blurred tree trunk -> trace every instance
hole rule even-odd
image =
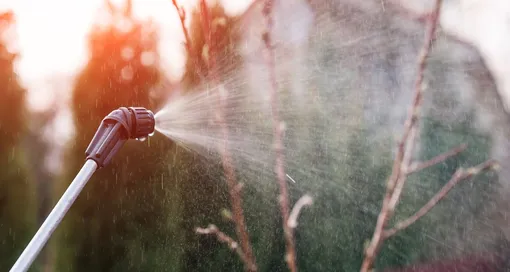
[[[30,169],[33,174],[36,187],[37,208],[37,223],[40,227],[50,212],[52,207],[52,189],[54,184],[55,178],[54,174],[49,171],[48,166],[48,155],[50,154],[52,146],[48,137],[44,132],[54,122],[58,112],[57,107],[51,107],[43,111],[30,113],[29,129],[25,139],[25,145],[28,150],[27,155]],[[40,261],[42,271],[52,271],[51,266],[51,259],[49,255],[49,251],[44,247],[38,258]]]

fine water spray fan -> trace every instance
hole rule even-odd
[[[155,127],[155,120],[154,115],[151,111],[141,107],[122,107],[113,111],[103,119],[91,142],[85,152],[86,158],[84,165],[74,179],[25,249],[11,269],[10,272],[22,272],[27,271],[56,228],[59,224],[86,184],[96,170],[107,165],[127,140],[132,139],[145,139],[154,133]]]

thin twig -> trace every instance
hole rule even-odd
[[[246,257],[243,252],[238,243],[232,238],[218,229],[215,225],[211,224],[206,228],[196,228],[196,232],[197,234],[210,235],[215,235],[219,241],[228,245],[230,249],[235,250],[235,251],[243,261],[244,263],[246,258]]]
[[[405,172],[409,169],[411,154],[415,144],[415,138],[417,134],[417,124],[423,96],[422,92],[424,73],[426,65],[426,61],[432,45],[442,1],[436,0],[434,9],[429,18],[425,37],[425,41],[418,58],[417,77],[415,83],[415,93],[412,105],[408,116],[404,126],[404,132],[398,145],[398,149],[392,169],[392,173],[387,183],[387,187],[381,210],[379,215],[377,221],[373,236],[365,252],[365,257],[362,264],[361,271],[364,272],[371,270],[377,254],[384,240],[383,232],[389,219],[392,215],[406,179]]]
[[[404,156],[401,165],[400,170],[399,168],[400,173],[399,177],[395,184],[395,186],[387,207],[388,213],[388,218],[392,216],[398,203],[406,181],[407,181],[407,169],[408,169],[412,159],[412,154],[413,154],[416,141],[417,134],[418,132],[417,123],[412,125],[408,140],[408,144],[404,150]]]
[[[192,61],[195,66],[195,72],[200,79],[204,79],[205,78],[203,74],[201,72],[199,68],[198,60],[194,51],[189,32],[186,26],[186,12],[184,8],[177,3],[177,0],[172,0],[172,3],[178,13],[184,37],[184,45],[186,50],[188,54],[188,60]]]
[[[191,40],[189,34],[189,33],[185,24],[186,18],[186,13],[183,7],[178,4],[176,0],[172,0],[172,2],[175,8],[178,13],[180,19],[181,25],[185,40],[184,43],[186,49],[189,55],[193,52],[191,45]]]
[[[436,165],[462,152],[467,148],[467,144],[462,144],[458,146],[429,160],[422,162],[414,162],[406,172],[408,175],[412,173],[418,172],[425,169]]]
[[[383,237],[386,239],[392,236],[398,232],[408,227],[414,223],[431,210],[440,201],[449,193],[449,191],[461,181],[468,179],[484,171],[494,168],[498,164],[493,160],[489,160],[485,162],[473,167],[466,169],[459,168],[454,174],[448,182],[443,186],[441,190],[434,195],[424,206],[413,215],[406,219],[398,223],[392,228],[388,230],[384,231]]]
[[[276,78],[275,59],[275,54],[273,44],[272,46],[271,32],[273,28],[273,0],[266,0],[262,11],[266,21],[266,29],[262,36],[267,52],[267,63],[271,85],[270,94],[273,121],[274,147],[276,155],[275,170],[279,186],[280,193],[279,198],[280,207],[283,220],[283,227],[286,244],[286,254],[285,259],[291,272],[297,272],[295,242],[292,228],[288,225],[290,208],[289,207],[289,200],[284,163],[284,150],[283,142],[284,124],[280,119],[279,114],[278,86]]]
[[[228,148],[229,134],[228,126],[225,121],[226,98],[227,94],[226,90],[220,88],[221,91],[217,92],[219,105],[216,115],[221,128],[223,139],[223,143],[220,151],[222,159],[222,163],[227,182],[234,220],[236,227],[236,233],[241,245],[242,251],[245,257],[243,260],[246,271],[256,271],[257,269],[255,258],[253,254],[246,225],[242,206],[241,185],[237,182],[231,155]],[[212,42],[212,34],[210,26],[211,19],[209,15],[208,7],[204,0],[200,0],[200,5],[203,33],[210,53],[206,61],[211,73],[212,78],[216,85],[220,85],[220,81],[218,75],[218,68],[216,62],[216,47]]]
[[[300,212],[304,206],[308,206],[312,205],[313,201],[312,197],[307,194],[305,194],[296,202],[290,214],[287,224],[290,228],[294,229],[298,226],[297,220],[299,216]]]

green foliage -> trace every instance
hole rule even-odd
[[[108,166],[96,172],[74,204],[63,223],[62,230],[55,245],[59,271],[176,271],[181,265],[181,236],[179,231],[181,210],[178,185],[171,177],[166,156],[171,144],[161,135],[157,134],[145,142],[128,141]],[[158,83],[161,77],[157,65],[157,33],[149,22],[141,22],[133,19],[129,11],[120,15],[113,9],[111,24],[94,28],[89,38],[90,59],[76,81],[72,95],[72,106],[74,122],[76,128],[75,137],[68,151],[65,167],[66,171],[57,196],[61,196],[84,162],[84,152],[103,118],[113,110],[121,106],[142,106],[148,108],[154,108],[149,98],[151,87]],[[148,54],[153,56],[156,61],[148,64],[143,60]],[[131,27],[127,30],[118,28],[120,22],[127,22]]]
[[[314,204],[305,210],[300,219],[300,223],[296,235],[298,246],[298,259],[300,269],[306,271],[330,271],[334,269],[341,271],[356,271],[360,267],[364,245],[371,236],[375,223],[377,212],[384,190],[384,183],[390,169],[388,160],[374,160],[372,156],[377,153],[384,158],[389,156],[371,148],[363,130],[351,136],[340,157],[328,151],[326,139],[320,139],[324,144],[314,162],[314,179],[309,181],[313,184],[320,185],[314,189]],[[318,256],[313,259],[307,256]],[[333,148],[330,141],[329,148]],[[326,138],[330,136],[322,136]]]
[[[237,27],[238,18],[227,15],[221,3],[217,2],[212,6],[208,6],[208,14],[210,21],[207,23],[201,13],[201,9],[197,6],[192,11],[190,24],[189,28],[191,53],[187,51],[187,57],[183,79],[183,83],[186,89],[195,87],[204,83],[203,79],[211,79],[211,73],[213,65],[216,67],[218,80],[226,79],[227,73],[234,70],[239,66],[241,59],[237,52],[236,47],[240,39],[240,36]],[[210,40],[210,44],[207,44],[206,35],[209,35]]]
[[[2,41],[0,45],[0,171],[0,270],[8,271],[21,253],[34,232],[36,216],[35,211],[35,193],[32,181],[28,172],[22,141],[26,131],[25,90],[21,87],[14,69],[14,62],[17,55],[8,51],[6,42]],[[9,12],[0,14],[0,34],[4,34],[5,30],[13,25],[13,14]]]

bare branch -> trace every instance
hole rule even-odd
[[[430,14],[425,37],[425,41],[418,58],[417,77],[415,83],[415,93],[412,105],[406,121],[404,125],[404,131],[401,139],[399,143],[397,152],[392,169],[392,173],[387,183],[387,187],[381,210],[379,215],[377,221],[373,236],[365,252],[365,257],[362,264],[361,271],[364,272],[371,270],[376,257],[384,240],[383,232],[388,221],[393,214],[396,205],[398,201],[406,180],[406,172],[409,168],[414,147],[416,135],[418,135],[418,119],[423,97],[422,93],[424,73],[426,66],[426,61],[433,42],[442,0],[436,0],[433,12]]]
[[[241,245],[242,251],[244,254],[243,262],[247,271],[257,271],[256,262],[252,250],[247,229],[245,223],[244,212],[242,206],[241,185],[237,182],[230,152],[228,148],[229,134],[229,130],[225,120],[226,96],[228,91],[224,90],[217,92],[219,106],[216,114],[218,122],[222,131],[223,141],[219,150],[222,159],[222,163],[227,183],[233,215],[233,220],[236,226],[236,233]],[[212,79],[216,85],[221,86],[218,74],[218,69],[216,59],[216,49],[212,41],[211,19],[209,13],[208,7],[205,0],[200,0],[200,8],[203,33],[209,53],[206,61],[209,68]]]
[[[235,250],[235,251],[243,261],[244,262],[246,262],[246,257],[243,252],[238,243],[232,238],[226,234],[220,231],[215,225],[211,224],[206,228],[196,228],[196,232],[197,234],[210,235],[215,235],[220,242],[227,244],[230,249]]]
[[[422,162],[418,162],[412,163],[410,167],[407,171],[408,175],[412,173],[418,172],[422,170],[438,164],[462,152],[467,148],[467,144],[462,144],[458,146],[429,160]]]
[[[461,181],[468,179],[484,171],[492,169],[496,167],[497,163],[493,160],[489,160],[476,166],[470,168],[466,170],[461,168],[458,169],[447,183],[443,186],[441,190],[434,195],[424,206],[413,215],[406,219],[398,223],[392,228],[388,230],[384,231],[383,237],[386,239],[394,235],[399,231],[404,229],[408,227],[414,223],[427,213],[440,201],[449,193],[449,191]]]
[[[266,29],[262,36],[262,39],[265,45],[267,54],[267,63],[271,87],[270,92],[270,96],[273,122],[274,144],[276,155],[275,170],[280,190],[279,199],[280,206],[283,222],[283,227],[286,244],[286,254],[285,259],[291,272],[297,272],[295,243],[293,229],[289,225],[289,201],[284,162],[283,142],[284,124],[280,119],[278,93],[278,84],[276,78],[275,55],[274,48],[272,44],[271,33],[273,26],[273,0],[266,0],[262,11],[263,15],[266,20]]]
[[[287,224],[290,228],[294,229],[298,226],[297,220],[299,216],[301,210],[304,206],[308,206],[312,205],[313,201],[312,197],[307,194],[305,194],[297,201],[292,210],[288,219]]]

